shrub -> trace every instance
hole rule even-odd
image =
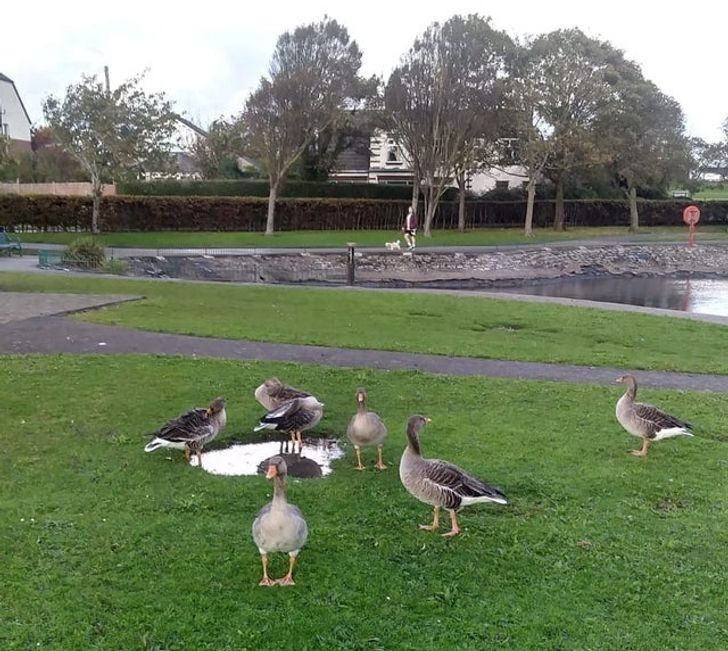
[[[63,263],[66,265],[75,266],[83,268],[98,268],[104,263],[105,257],[103,246],[98,243],[93,237],[82,237],[75,240],[68,245],[64,251],[63,256]]]

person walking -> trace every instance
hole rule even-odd
[[[416,240],[417,218],[412,206],[410,206],[406,217],[403,229],[404,234],[404,238],[408,246],[408,251],[414,251],[416,244]]]

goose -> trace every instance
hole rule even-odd
[[[361,462],[360,447],[377,446],[378,452],[378,460],[375,466],[378,469],[383,470],[388,467],[383,463],[382,454],[383,442],[387,435],[387,428],[377,414],[367,410],[366,403],[367,394],[364,388],[358,388],[355,394],[357,405],[357,413],[351,418],[346,431],[347,436],[354,446],[357,459],[357,470],[365,470],[365,466]]]
[[[313,396],[308,396],[293,399],[283,403],[278,407],[268,412],[254,429],[255,432],[266,429],[286,432],[290,433],[294,448],[296,443],[302,448],[302,441],[301,432],[311,429],[319,423],[322,417],[324,404],[320,402]]]
[[[215,438],[225,426],[227,421],[224,398],[217,398],[206,408],[195,408],[169,421],[153,435],[154,437],[144,448],[145,452],[151,452],[161,447],[183,449],[188,463],[192,452],[197,453],[198,465],[202,467],[201,451],[204,446]]]
[[[271,411],[282,405],[283,403],[296,398],[304,398],[312,395],[290,386],[282,383],[277,377],[270,377],[263,382],[254,392],[255,398],[267,411]]]
[[[629,451],[632,455],[641,457],[646,456],[650,441],[656,441],[677,436],[693,436],[690,424],[680,420],[652,405],[635,401],[637,390],[637,381],[633,375],[627,374],[617,378],[615,382],[626,384],[627,388],[616,404],[616,417],[621,426],[629,433],[643,439],[642,449]]]
[[[295,585],[292,575],[297,556],[307,539],[308,531],[307,524],[300,510],[294,505],[288,503],[286,498],[285,481],[287,474],[287,463],[278,455],[269,459],[265,478],[274,480],[274,492],[272,501],[264,506],[257,515],[252,525],[252,536],[261,556],[263,576],[258,585],[263,586],[281,585],[286,586]],[[272,552],[283,552],[289,554],[289,569],[287,574],[279,580],[271,580],[267,570],[268,560],[267,555]]]
[[[433,522],[429,525],[420,525],[421,529],[433,531],[438,530],[440,508],[444,508],[449,512],[451,520],[451,530],[442,535],[446,537],[457,535],[460,531],[455,513],[460,507],[481,502],[492,502],[500,504],[508,504],[505,495],[498,489],[488,485],[454,465],[438,459],[426,459],[421,456],[419,435],[421,431],[431,419],[417,414],[409,419],[406,431],[408,442],[400,461],[400,479],[407,491],[421,501],[434,506]]]

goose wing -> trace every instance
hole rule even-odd
[[[677,428],[692,429],[690,424],[675,417],[650,404],[634,402],[634,413],[636,418],[644,424],[644,428],[649,432],[649,436],[654,436],[655,433],[665,429]]]
[[[152,436],[172,442],[189,443],[202,439],[212,435],[214,429],[206,410],[202,408],[195,408],[169,421]]]
[[[271,429],[288,432],[300,430],[313,421],[316,417],[316,411],[307,405],[302,398],[296,398],[283,404],[279,407],[269,412],[261,420],[256,430],[261,429]]]
[[[280,389],[271,396],[278,404],[281,404],[297,398],[305,398],[312,395],[308,393],[287,385],[283,385]]]
[[[491,501],[505,504],[507,501],[505,495],[499,490],[474,477],[462,469],[448,462],[437,459],[430,459],[425,466],[424,482],[440,495],[443,505],[447,508],[457,508],[464,501]]]

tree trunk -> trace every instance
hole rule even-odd
[[[556,189],[555,210],[553,228],[557,231],[565,231],[564,190],[563,181],[560,177],[556,183]]]
[[[527,186],[527,200],[524,232],[524,236],[529,237],[533,237],[533,217],[535,197],[535,190],[536,180],[535,175],[529,178]]]
[[[266,226],[265,235],[272,235],[274,232],[275,205],[277,196],[278,184],[271,181],[268,201],[268,205]]]
[[[462,233],[465,229],[465,185],[466,181],[464,172],[457,174],[457,180],[459,191],[458,221],[458,230]]]
[[[433,184],[428,184],[425,193],[425,213],[424,232],[424,236],[430,238],[432,235],[432,223],[437,206],[437,202],[435,200],[436,191]]]
[[[96,234],[100,233],[99,222],[100,206],[103,187],[100,179],[92,177],[92,194],[93,198],[92,205],[92,220],[91,229],[93,234]]]
[[[413,182],[412,199],[411,203],[414,213],[417,214],[418,202],[419,201],[420,187],[419,177],[415,171],[413,171]]]
[[[628,192],[630,216],[630,221],[629,232],[637,232],[639,229],[639,216],[637,202],[636,187],[630,187]]]

